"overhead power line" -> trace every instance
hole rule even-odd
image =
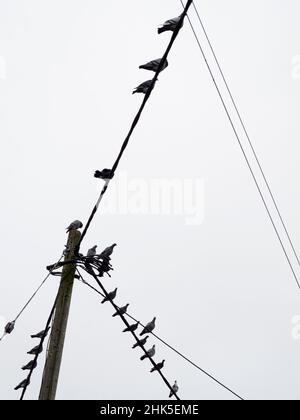
[[[243,401],[245,399],[228,387],[223,383],[217,379],[212,375],[191,360],[173,347],[169,344],[163,339],[154,333],[152,331],[150,334],[152,335],[163,344],[170,349],[194,367],[200,371],[205,375],[211,379],[220,386],[229,392],[234,396]],[[102,297],[106,296],[98,290],[85,280],[79,270],[77,268],[77,272],[79,276],[79,280],[88,287]],[[136,322],[138,322],[138,320],[127,312],[125,316]],[[141,327],[145,327],[145,325],[144,325],[140,322]],[[114,305],[116,306],[119,310],[118,306]]]
[[[183,22],[191,5],[193,2],[193,0],[188,0],[186,6],[184,6],[184,11],[174,31],[168,46],[164,55],[152,80],[152,83],[146,93],[143,101],[140,107],[138,112],[135,117],[128,133],[123,143],[120,151],[114,164],[112,168],[112,174],[116,174],[115,173],[118,167],[121,159],[126,149],[134,131],[140,119],[153,90],[157,81],[159,75],[163,68],[171,50],[176,39],[183,24]],[[107,179],[104,186],[101,191],[100,195],[83,231],[80,243],[77,250],[79,250],[80,246],[86,235],[91,223],[93,220],[105,193],[106,193],[108,187],[111,179]]]
[[[92,267],[87,264],[88,271],[89,273],[95,280],[103,292],[104,296],[104,297],[108,298],[108,293],[101,282],[100,281],[94,271]],[[174,392],[173,388],[162,372],[161,369],[158,369],[157,372],[160,376],[169,389],[171,393],[171,395],[174,395],[177,400],[180,400],[176,392]],[[130,329],[130,325],[126,319],[124,315],[123,315],[118,311],[121,309],[112,301],[114,300],[109,299],[109,301],[114,308],[119,314],[119,316],[128,329],[129,327]],[[150,357],[144,347],[145,346],[140,346],[144,352],[146,356],[150,361],[154,368],[158,367],[157,366],[152,357]],[[130,332],[138,344],[140,340],[135,333],[136,332],[131,331]],[[136,320],[135,320],[135,322],[140,322]],[[79,274],[81,277],[80,273]]]
[[[63,257],[63,254],[58,261],[49,272],[47,276],[46,276],[38,287],[33,294],[26,303],[15,318],[9,324],[13,326],[13,330],[16,322],[24,312],[32,301],[43,286],[48,279],[52,274],[52,272],[56,269],[58,265],[61,261]],[[3,335],[1,336],[0,341],[8,334],[10,334],[8,332],[4,331]]]
[[[271,187],[254,146],[253,142],[251,139],[245,123],[239,110],[231,89],[228,82],[222,69],[214,48],[211,42],[204,24],[196,5],[193,1],[193,7],[201,26],[204,33],[209,46],[214,58],[223,80],[240,122],[256,161],[270,195],[287,237],[296,259],[300,267],[300,259],[298,255],[291,237],[274,195],[272,191]]]
[[[246,152],[227,106],[213,72],[200,41],[193,24],[189,16],[187,15],[188,20],[197,43],[203,58],[209,71],[211,77],[216,89],[225,111],[238,143],[255,184],[272,225],[289,266],[299,289],[300,289],[300,281],[292,263],[280,234],[270,210],[262,190],[259,183]],[[180,0],[181,3],[184,7],[183,0]]]

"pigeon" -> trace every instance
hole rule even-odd
[[[155,328],[156,317],[149,323],[148,323],[141,333],[140,336],[145,335],[143,334],[151,333]]]
[[[96,256],[97,245],[94,246],[94,247],[88,250],[87,257],[92,257]]]
[[[158,28],[158,34],[160,34],[167,31],[171,31],[174,32],[181,18],[181,14],[180,16],[173,19],[168,20],[162,25]],[[183,22],[181,26],[180,29],[183,25]]]
[[[106,248],[99,256],[99,258],[103,259],[105,258],[109,258],[112,254],[114,250],[114,249],[117,245],[118,244],[114,244],[111,246]]]
[[[149,80],[145,82],[140,85],[134,89],[133,94],[140,93],[146,94],[148,91],[152,84],[152,80]]]
[[[33,361],[31,361],[26,365],[22,367],[22,370],[28,370],[35,369],[37,365],[37,361],[31,360]]]
[[[173,390],[173,392],[170,392],[169,398],[170,398],[174,395],[177,394],[177,393],[179,389],[177,382],[176,380],[172,388]]]
[[[140,340],[136,343],[133,345],[132,349],[134,349],[138,347],[143,347],[146,343],[149,337],[150,336],[146,336],[144,339]]]
[[[149,62],[144,65],[142,65],[138,68],[148,70],[150,71],[157,72],[158,69],[160,64],[161,64],[162,59],[158,59]],[[164,64],[161,70],[161,71],[165,70],[168,66],[169,65],[167,60],[165,60]]]
[[[104,304],[106,302],[114,300],[117,294],[117,287],[115,290],[109,293],[108,294],[103,300],[101,303]]]
[[[40,354],[43,350],[43,346],[37,345],[37,346],[33,348],[33,349],[28,352],[27,353],[27,354],[34,355]]]
[[[156,350],[155,345],[153,345],[153,347],[149,350],[147,351],[147,355],[145,354],[139,359],[142,361],[148,357],[153,358],[156,352]]]
[[[101,171],[97,170],[94,175],[95,178],[103,179],[104,180],[108,180],[113,178],[114,174],[114,172],[110,169],[104,169]]]
[[[22,388],[24,388],[31,383],[30,382],[28,379],[28,378],[24,380],[21,383],[15,387],[14,390],[18,390]]]
[[[81,229],[83,226],[82,222],[78,220],[77,220],[73,222],[72,222],[68,228],[67,229],[67,233],[68,233],[73,230]]]
[[[40,339],[47,336],[49,329],[50,331],[50,326],[46,328],[48,329],[46,330],[44,330],[36,334],[32,335],[31,334],[31,338],[36,338]]]
[[[125,332],[133,332],[137,330],[140,324],[140,322],[136,322],[138,323],[131,325],[122,331]]]
[[[153,373],[151,372],[160,371],[164,366],[165,360],[161,361],[163,362],[157,364],[156,366],[152,368],[150,372]]]
[[[129,304],[128,304],[123,307],[119,308],[117,312],[112,315],[112,317],[120,316],[125,314],[127,311]]]
[[[15,321],[14,321],[7,323],[4,329],[5,333],[7,334],[11,334],[15,327]]]

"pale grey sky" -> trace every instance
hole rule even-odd
[[[83,251],[96,244],[101,248],[118,243],[112,262],[115,269],[112,279],[105,279],[107,289],[119,288],[118,304],[131,303],[131,313],[144,322],[158,316],[156,333],[247,399],[299,399],[300,372],[299,357],[300,342],[292,338],[292,318],[300,313],[300,295],[258,195],[187,22],[169,58],[170,66],[159,78],[159,82],[120,166],[120,171],[129,181],[144,180],[150,186],[154,178],[202,180],[205,190],[197,202],[205,211],[202,225],[187,226],[184,215],[98,214],[83,245]],[[142,98],[131,95],[132,89],[152,75],[138,69],[138,65],[162,55],[169,39],[169,34],[158,36],[156,31],[158,24],[181,13],[180,0],[140,0],[105,2],[82,0],[0,0],[0,132],[2,148],[0,156],[2,241],[1,254],[0,317],[11,321],[46,273],[45,266],[56,261],[66,241],[65,228],[74,218],[86,222],[101,186],[93,177],[93,170],[111,166]],[[300,201],[297,194],[299,174],[299,101],[300,87],[299,2],[295,0],[196,0],[197,4],[228,79],[298,250],[300,249],[299,228]],[[99,298],[80,284],[76,283],[58,392],[58,399],[165,399],[169,392],[157,375],[149,375],[150,365],[139,361],[139,352],[131,350],[132,338],[122,333],[123,325],[111,317],[111,307],[99,305]],[[24,377],[21,366],[29,360],[25,352],[35,345],[28,335],[43,328],[53,302],[58,283],[55,278],[49,281],[17,324],[15,332],[0,344],[0,399],[18,399],[20,394],[12,390]],[[166,359],[165,373],[170,382],[178,380],[182,399],[228,399],[230,395],[175,354],[157,343],[157,361]],[[42,371],[42,357],[26,398],[37,399]],[[113,183],[104,204],[116,199]]]

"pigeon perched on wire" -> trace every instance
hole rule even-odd
[[[123,330],[124,334],[126,332],[135,332],[138,328],[140,324],[140,322],[136,322],[138,323],[131,325]]]
[[[100,260],[101,259],[109,258],[112,254],[114,250],[114,249],[117,245],[118,244],[114,244],[111,246],[106,248],[99,256]]]
[[[152,80],[149,80],[145,82],[140,85],[134,89],[133,94],[140,93],[146,94],[148,91],[152,84]]]
[[[158,69],[160,64],[161,64],[162,59],[157,59],[152,61],[151,61],[145,64],[140,66],[139,68],[142,69],[148,70],[150,71],[157,72]],[[168,66],[169,65],[167,60],[165,60],[164,64],[161,70],[161,71],[165,70]]]
[[[28,370],[35,369],[37,366],[37,361],[31,360],[33,361],[31,361],[26,365],[22,367],[22,370]]]
[[[134,349],[138,347],[142,347],[146,345],[144,344],[146,344],[149,337],[150,336],[146,336],[145,338],[140,340],[133,345],[132,349]]]
[[[173,390],[173,392],[170,392],[169,398],[170,398],[174,395],[178,393],[179,389],[179,387],[177,383],[177,382],[176,380],[172,388]]]
[[[125,313],[126,313],[129,306],[129,304],[127,304],[123,307],[119,308],[117,312],[112,315],[112,317],[115,317],[125,315]]]
[[[108,294],[102,301],[101,303],[104,304],[106,302],[114,300],[117,294],[117,287],[115,290],[109,293]]]
[[[171,31],[174,32],[181,18],[181,14],[180,16],[172,19],[168,20],[158,28],[158,34],[160,34],[167,31]],[[181,24],[180,29],[182,28],[183,24],[182,22],[182,26]]]
[[[50,329],[50,325],[48,328],[47,326],[47,329],[40,332],[36,334],[31,335],[31,338],[36,338],[40,339],[47,336],[48,333]]]
[[[7,334],[11,334],[15,327],[15,321],[14,321],[7,323],[4,329],[5,333]]]
[[[155,328],[156,317],[149,323],[148,323],[141,333],[140,336],[144,335],[148,333],[151,333]]]
[[[27,354],[34,355],[40,354],[43,350],[43,346],[42,345],[38,345],[32,349],[28,352],[27,353]]]
[[[110,169],[104,169],[101,171],[97,170],[94,175],[95,178],[101,179],[106,181],[112,179],[114,175],[114,172]]]
[[[145,354],[142,356],[141,356],[140,360],[142,361],[149,357],[151,358],[155,356],[156,350],[156,348],[154,344],[153,347],[145,353],[147,353],[147,355]]]
[[[150,372],[153,373],[151,372],[160,371],[164,366],[165,360],[164,360],[160,363],[156,364],[156,366],[152,368]]]
[[[77,221],[72,222],[67,229],[67,233],[68,233],[73,230],[77,230],[82,228],[83,226],[82,222],[78,220],[75,220]]]
[[[24,388],[30,384],[30,380],[29,382],[28,378],[27,378],[24,380],[18,385],[14,388],[14,390],[18,390]]]
[[[94,246],[94,247],[88,250],[87,257],[92,257],[96,256],[97,252],[97,245]]]

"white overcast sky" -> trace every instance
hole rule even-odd
[[[105,206],[118,198],[113,190],[121,179],[152,185],[153,179],[202,180],[206,189],[195,198],[200,209],[205,208],[203,224],[187,226],[185,215],[109,214],[99,211],[83,244],[83,252],[97,243],[101,249],[115,242],[118,246],[112,260],[115,270],[111,279],[104,279],[109,290],[119,287],[118,305],[131,302],[131,313],[145,323],[157,315],[157,333],[195,362],[247,399],[300,399],[299,341],[292,338],[292,318],[300,313],[300,295],[249,172],[187,22],[169,57],[170,66],[159,78],[159,82],[120,165],[120,171],[105,199]],[[137,69],[140,64],[163,55],[169,39],[168,33],[158,36],[156,31],[158,24],[182,12],[179,0],[98,1],[94,0],[0,0],[0,114],[1,242],[0,323],[13,318],[45,275],[47,265],[56,261],[66,242],[65,227],[74,219],[87,220],[99,192],[100,182],[93,178],[93,170],[111,166],[142,98],[130,94],[136,85],[150,78],[151,74]],[[299,0],[196,0],[198,7],[253,140],[298,251],[300,247],[299,228],[299,135],[300,53]],[[131,351],[132,337],[122,333],[121,320],[111,319],[112,307],[99,305],[98,297],[80,284],[75,284],[57,399],[165,399],[169,393],[157,374],[150,375],[150,363],[139,361],[140,351]],[[12,390],[24,377],[21,366],[30,360],[25,353],[36,344],[28,335],[43,329],[55,296],[58,279],[50,279],[19,321],[13,334],[0,344],[0,399],[18,399],[19,393]],[[231,399],[231,395],[161,344],[157,343],[157,361],[166,359],[165,373],[170,382],[178,380],[183,399]],[[26,398],[37,399],[41,379],[43,354]],[[201,38],[200,26],[191,14]]]

